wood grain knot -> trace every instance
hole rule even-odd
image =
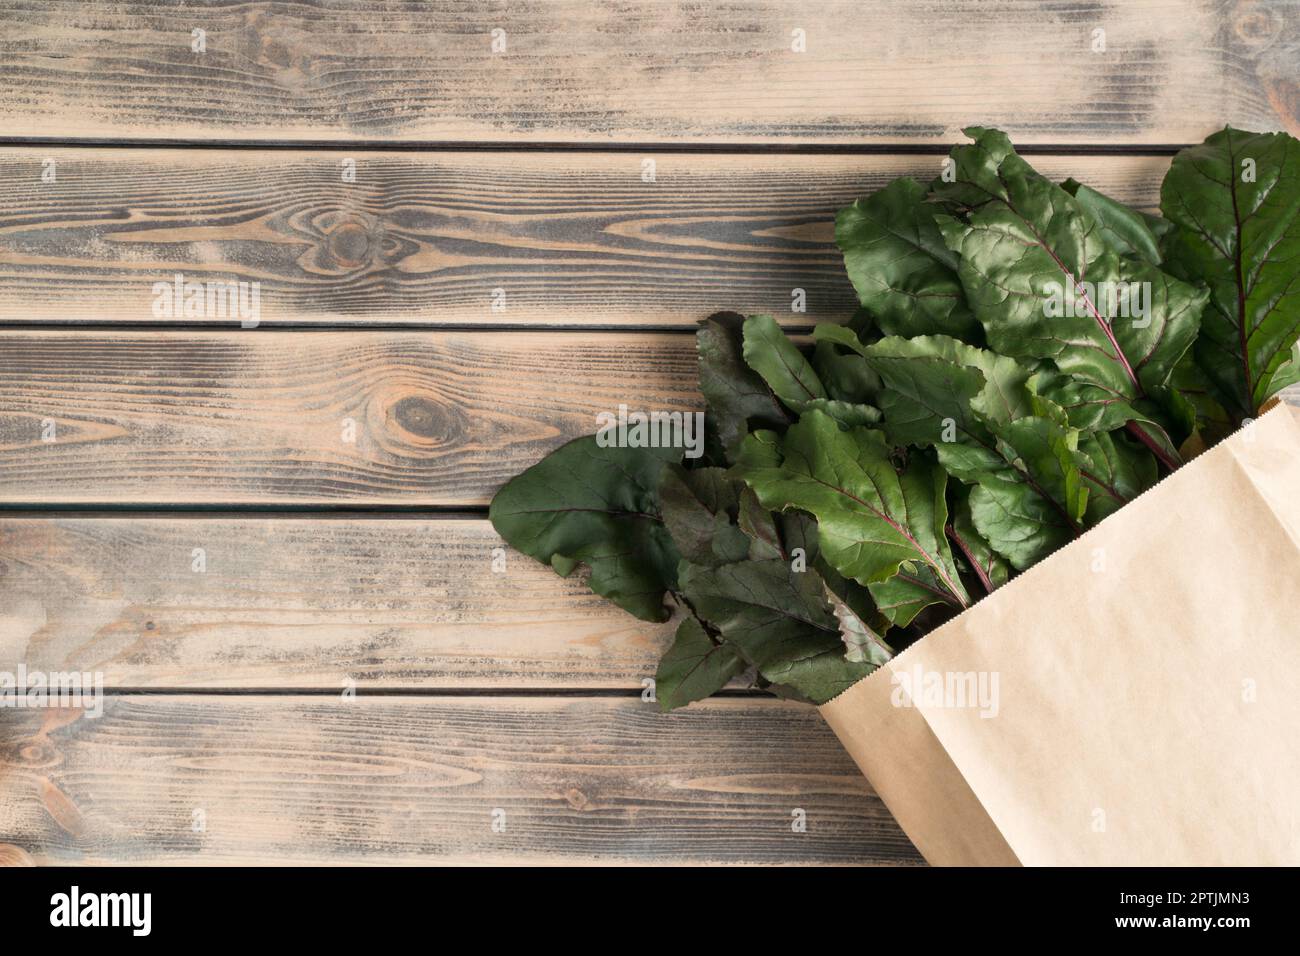
[[[565,792],[565,798],[570,807],[576,810],[581,810],[587,807],[589,802],[585,794],[580,790],[576,788],[571,788]]]
[[[328,276],[356,273],[383,261],[385,230],[383,224],[374,216],[356,209],[334,209],[318,213],[301,223],[314,237],[316,241],[299,260],[299,264],[309,273]]]
[[[55,748],[40,740],[33,740],[16,746],[15,763],[26,769],[48,768],[59,763],[59,753]]]
[[[390,421],[409,434],[428,443],[444,443],[454,438],[460,431],[451,412],[426,396],[413,395],[401,398],[390,407],[388,414]]]
[[[1238,4],[1232,26],[1236,35],[1243,42],[1255,47],[1265,46],[1274,42],[1281,33],[1282,19],[1278,11],[1265,7],[1253,1]]]
[[[327,248],[331,257],[342,265],[350,267],[360,266],[370,259],[371,235],[366,226],[358,222],[343,222],[327,234]]]

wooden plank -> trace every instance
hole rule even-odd
[[[498,486],[566,440],[597,431],[596,415],[625,403],[634,409],[699,410],[693,335],[590,333],[279,332],[259,330],[220,332],[0,332],[0,504],[338,504],[437,506],[485,505]]]
[[[1298,124],[1296,9],[1288,0],[1263,0],[1227,8],[1220,0],[1152,0],[1139,4],[894,0],[881,4],[834,0],[813,5],[779,0],[738,0],[720,5],[638,0],[613,5],[572,0],[490,6],[445,0],[421,3],[322,0],[297,4],[9,2],[0,11],[0,118],[10,135],[193,138],[600,142],[939,142],[971,122],[1004,126],[1024,142],[1193,142],[1228,121],[1251,129]],[[505,50],[493,52],[494,30],[504,31]],[[795,30],[803,30],[805,51],[795,53]],[[203,52],[195,52],[195,29],[204,30]]]
[[[638,154],[530,153],[368,153],[275,151],[0,149],[0,321],[15,323],[137,323],[238,324],[227,314],[155,310],[155,283],[189,280],[257,283],[260,322],[264,327],[282,323],[511,325],[690,325],[721,307],[748,313],[771,312],[792,321],[846,320],[857,305],[832,236],[836,210],[901,175],[932,179],[942,159],[936,156],[794,156],[667,154],[655,156],[656,182],[644,183]],[[1137,207],[1154,207],[1169,159],[1156,156],[1093,157],[1033,156],[1041,171],[1060,180],[1072,176]],[[356,160],[356,183],[342,182],[342,159]],[[792,314],[794,289],[803,289],[806,313]],[[42,182],[46,158],[54,159],[54,183]]]
[[[641,689],[671,637],[671,626],[643,623],[592,594],[577,578],[561,579],[545,566],[514,552],[493,555],[503,544],[486,520],[329,517],[114,517],[6,515],[0,523],[0,671],[15,672],[20,663],[37,670],[99,672],[106,687],[289,688],[396,687],[581,689],[604,688]]]
[[[919,857],[813,708],[771,700],[717,700],[666,716],[637,698],[384,698],[134,696],[109,698],[99,719],[64,710],[15,710],[0,723],[0,845],[11,844],[8,856],[45,864],[382,863],[841,863],[920,862]],[[805,813],[806,832],[792,829],[796,809]],[[504,811],[504,832],[493,832],[494,811]]]

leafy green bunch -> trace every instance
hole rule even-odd
[[[592,436],[568,443],[503,487],[491,505],[491,520],[508,543],[566,575],[585,565],[593,591],[647,621],[680,620],[657,673],[657,696],[665,711],[708,696],[742,674],[782,695],[822,704],[922,636],[1119,509],[1193,454],[1253,417],[1278,390],[1300,379],[1300,145],[1288,135],[1225,130],[1176,156],[1162,186],[1161,218],[1133,210],[1071,179],[1058,185],[1034,171],[999,131],[972,128],[934,183],[899,179],[840,212],[835,236],[862,307],[848,326],[820,324],[809,339],[791,339],[770,316],[714,315],[698,331],[699,387],[707,403],[705,453],[684,462],[681,448],[605,447]]]

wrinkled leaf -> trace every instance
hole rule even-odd
[[[703,322],[697,333],[700,390],[708,405],[707,426],[717,437],[731,460],[750,427],[782,430],[792,419],[759,375],[746,364],[743,357],[743,315],[725,312],[716,314]]]
[[[1078,536],[1087,505],[1088,489],[1081,472],[1087,461],[1078,451],[1078,433],[1045,416],[1022,418],[998,428],[997,434],[1005,464],[992,469],[979,469],[959,476],[977,483],[970,495],[971,518],[980,535],[1018,570],[1026,568]],[[958,446],[939,446],[940,460],[957,476],[955,452]]]
[[[838,624],[841,638],[843,642],[845,659],[851,663],[865,663],[878,666],[893,658],[894,653],[878,631],[874,628],[853,608],[828,587],[825,590],[825,597]]]
[[[813,410],[788,430],[782,444],[783,460],[781,466],[737,469],[740,477],[755,491],[763,505],[772,510],[799,509],[816,516],[821,553],[840,574],[864,584],[884,581],[898,573],[901,565],[913,563],[934,572],[943,587],[938,599],[964,607],[968,601],[943,535],[946,512],[943,496],[945,475],[919,459],[901,476],[894,470],[882,433],[864,428],[843,430],[826,414]]]
[[[814,571],[795,572],[785,560],[742,562],[711,569],[682,562],[680,584],[698,613],[721,632],[726,641],[736,646],[767,681],[790,687],[814,703],[825,703],[874,669],[874,664],[848,662],[835,618],[825,604],[822,581]]]
[[[1072,195],[1036,172],[1010,149],[1003,133],[977,130],[979,150],[971,173],[959,158],[957,169],[958,184],[984,199],[965,211],[965,217],[939,220],[948,247],[960,256],[959,276],[971,307],[984,328],[991,350],[1021,360],[1049,359],[1069,378],[1093,387],[1095,427],[1107,430],[1125,423],[1130,403],[1166,383],[1175,365],[1195,338],[1206,293],[1164,273],[1148,262],[1123,258],[1105,244],[1100,226]],[[970,147],[959,147],[953,155],[963,156]],[[993,156],[1001,157],[991,170]],[[990,175],[993,183],[980,185]]]
[[[662,518],[681,556],[693,562],[703,564],[717,564],[746,559],[749,553],[750,541],[732,519],[738,509],[737,486],[721,468],[698,468],[689,471],[677,465],[668,465],[662,471],[659,489],[659,499]]]
[[[1086,439],[1080,444],[1080,450],[1089,460],[1080,471],[1089,490],[1086,518],[1089,524],[1095,524],[1157,483],[1159,476],[1157,463],[1150,451],[1118,433],[1098,433]]]
[[[990,592],[1006,583],[1012,574],[1010,565],[987,541],[975,527],[971,513],[968,488],[965,492],[959,491],[954,502],[952,521],[949,530],[949,535],[957,545],[958,552],[970,567],[972,573],[976,575],[985,591]]]
[[[1182,278],[1207,283],[1211,295],[1195,350],[1196,360],[1218,391],[1216,398],[1239,418],[1254,415],[1265,400],[1278,390],[1278,378],[1300,334],[1300,142],[1285,133],[1248,133],[1228,127],[1208,138],[1202,145],[1181,151],[1174,159],[1161,189],[1161,209],[1179,228],[1165,240],[1166,265]]]
[[[948,589],[934,570],[926,566],[904,565],[896,574],[884,581],[874,582],[867,585],[875,605],[887,621],[895,627],[907,627],[924,611],[937,605],[957,611],[960,607],[953,602]]]
[[[734,677],[744,672],[748,664],[736,650],[725,643],[716,643],[709,637],[701,623],[692,616],[683,620],[679,626],[672,644],[660,660],[655,677],[655,693],[661,709],[665,712],[708,697],[720,690]]]
[[[909,339],[885,338],[864,349],[865,359],[886,385],[881,396],[886,432],[898,444],[931,445],[941,442],[964,441],[991,446],[994,440],[983,419],[1002,424],[1032,413],[1025,386],[1030,373],[1017,362],[941,335]]]
[[[903,178],[839,211],[836,222],[835,238],[844,256],[845,268],[863,306],[874,316],[879,328],[888,335],[944,334],[969,340],[980,336],[979,326],[966,303],[957,273],[958,259],[947,247],[934,221],[935,209],[925,202],[925,188],[912,179]]]
[[[1021,567],[1076,535],[1083,512],[1077,447],[1078,433],[1069,427],[1064,411],[1029,388],[1031,375],[1017,362],[939,335],[908,340],[887,337],[863,350],[885,385],[881,399],[889,434],[895,442],[934,447],[943,467],[954,477],[984,488],[974,499],[989,527],[981,534]],[[910,583],[900,580],[876,598],[888,614],[896,607],[918,611],[925,605],[908,602],[923,597],[923,588],[939,582]]]
[[[590,568],[589,586],[594,591],[643,620],[666,621],[665,592],[675,587],[678,554],[662,521],[656,493],[664,464],[681,458],[681,449],[599,447],[593,435],[569,442],[504,485],[491,502],[489,517],[497,533],[517,550],[551,566],[565,576],[580,564]]]
[[[1107,244],[1122,255],[1133,256],[1157,265],[1162,261],[1157,231],[1166,232],[1170,224],[1134,210],[1105,195],[1082,184],[1071,178],[1062,183],[1062,188],[1076,199],[1080,205],[1098,225]]]

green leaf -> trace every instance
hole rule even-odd
[[[875,340],[883,334],[879,327],[875,318],[866,308],[858,307],[845,327],[853,332],[859,340],[865,343]]]
[[[878,610],[891,625],[901,628],[910,625],[921,612],[936,605],[959,611],[960,606],[954,603],[949,591],[932,568],[915,565],[904,565],[895,575],[883,581],[869,583],[867,587]],[[959,574],[954,580],[960,580]]]
[[[874,315],[880,329],[890,335],[944,334],[966,339],[979,338],[979,326],[967,305],[957,273],[958,259],[946,246],[934,220],[935,209],[925,202],[925,188],[912,179],[901,178],[838,212],[834,237],[844,256],[846,270],[863,306]]]
[[[679,625],[673,643],[660,660],[655,677],[655,691],[661,710],[665,712],[708,697],[720,690],[734,677],[742,673],[747,667],[746,661],[734,648],[725,643],[716,643],[709,637],[702,624],[693,617],[686,617]]]
[[[946,242],[961,258],[959,273],[967,298],[995,352],[1026,361],[1049,359],[1069,378],[1094,387],[1104,430],[1123,424],[1128,404],[1167,382],[1173,368],[1195,338],[1206,293],[1168,275],[1146,261],[1122,258],[1107,246],[1097,223],[1068,192],[1037,173],[1014,152],[1003,150],[1005,136],[985,132],[997,147],[979,152],[975,172],[980,182],[990,173],[991,157],[999,156],[992,184],[967,180],[960,160],[957,175],[969,194],[984,195],[983,201],[969,209],[965,219],[940,220]]]
[[[1031,373],[1015,361],[941,335],[909,339],[885,338],[862,350],[867,362],[886,386],[880,397],[887,433],[895,443],[925,446],[944,441],[964,441],[991,447],[994,441],[983,419],[1003,424],[1032,413],[1025,385]]]
[[[861,356],[865,354],[866,345],[861,339],[860,333],[849,326],[844,326],[825,323],[816,326],[813,331],[814,342],[818,345],[841,346]],[[880,387],[877,381],[876,388]]]
[[[1232,415],[1224,406],[1220,391],[1195,360],[1194,355],[1188,354],[1177,366],[1169,384],[1169,393],[1159,397],[1166,406],[1173,409],[1185,431],[1197,433],[1191,439],[1193,444],[1215,444],[1237,428]]]
[[[746,364],[743,357],[743,331],[744,317],[736,313],[722,312],[703,321],[697,333],[700,390],[708,405],[707,425],[716,435],[731,460],[750,427],[783,430],[792,418],[781,405],[761,377]]]
[[[999,130],[980,127],[967,127],[962,131],[975,142],[971,144],[960,144],[949,152],[953,164],[950,169],[951,178],[942,176],[931,182],[931,196],[952,212],[974,209],[992,200],[1005,200],[1009,197],[1006,185],[1002,180],[1001,168],[1004,160],[1015,153],[1009,138]]]
[[[589,586],[594,591],[643,620],[666,621],[665,592],[675,586],[678,554],[661,519],[657,491],[664,463],[680,459],[682,449],[599,447],[593,435],[569,442],[504,485],[491,502],[489,517],[498,534],[517,550],[551,566],[563,576],[581,564],[590,568]]]
[[[770,315],[754,315],[745,320],[743,332],[743,357],[748,366],[760,375],[772,392],[789,408],[800,411],[811,401],[829,398],[824,387],[809,362]]]
[[[881,412],[872,406],[829,399],[818,399],[806,404],[802,410],[804,412],[814,409],[821,410],[845,427],[877,424],[881,418]]]
[[[781,524],[787,560],[791,560],[802,551],[808,565],[814,568],[824,583],[825,589],[843,603],[875,632],[882,636],[889,631],[893,622],[893,615],[887,615],[880,610],[870,589],[880,585],[865,586],[840,574],[826,559],[821,552],[817,524],[813,517],[803,512],[793,510],[777,513],[776,518]]]
[[[976,497],[995,548],[1025,566],[1076,535],[1083,512],[1079,467],[1083,461],[1074,454],[1078,433],[1069,427],[1063,410],[1030,388],[1031,374],[1014,360],[945,337],[933,336],[907,340],[888,337],[864,349],[868,362],[884,381],[881,401],[888,433],[895,442],[935,448],[940,462],[952,476],[985,489]],[[901,581],[876,599],[888,612],[920,594],[917,585],[900,594]]]
[[[1273,394],[1278,394],[1284,389],[1300,381],[1300,341],[1292,349],[1290,358],[1279,367],[1270,384],[1270,388]]]
[[[1220,392],[1216,397],[1239,419],[1256,414],[1261,405],[1278,390],[1277,376],[1288,363],[1300,333],[1300,142],[1285,133],[1254,133],[1227,128],[1209,137],[1202,145],[1183,150],[1174,159],[1161,189],[1161,207],[1165,217],[1179,226],[1165,241],[1166,266],[1185,279],[1207,283],[1211,295],[1195,350],[1197,362]]]
[[[741,562],[710,569],[683,562],[680,573],[681,586],[697,612],[754,663],[765,680],[788,686],[815,703],[825,703],[874,669],[873,664],[848,661],[836,621],[825,604],[822,579],[811,569],[797,573],[783,560]]]
[[[879,379],[870,369],[860,354],[842,353],[836,343],[817,336],[817,329],[830,328],[842,328],[822,324],[814,330],[815,345],[811,362],[816,373],[824,384],[829,395],[848,404],[874,406],[877,401],[881,384]]]
[[[659,488],[659,499],[663,520],[681,556],[695,563],[716,564],[744,560],[749,554],[750,540],[731,520],[738,509],[737,486],[721,468],[698,468],[689,471],[676,464],[663,468]]]
[[[1118,433],[1097,433],[1080,444],[1080,450],[1089,460],[1081,472],[1089,491],[1086,516],[1089,524],[1095,524],[1157,483],[1159,476],[1157,463],[1150,451]]]
[[[851,663],[868,663],[877,667],[893,658],[894,652],[884,640],[880,633],[858,614],[856,610],[838,596],[830,587],[825,587],[825,597],[838,624],[844,647],[845,659]]]
[[[1080,205],[1100,227],[1103,240],[1122,255],[1133,256],[1158,266],[1162,260],[1156,229],[1164,230],[1153,217],[1145,215],[1082,184],[1071,178],[1062,183],[1062,188],[1076,199]]]
[[[972,573],[978,577],[984,590],[989,593],[1007,582],[1012,574],[1010,565],[988,542],[974,525],[969,500],[971,489],[956,493],[949,535],[957,546],[959,554],[964,558]]]
[[[863,584],[884,581],[898,573],[901,565],[910,564],[933,571],[942,586],[935,598],[961,607],[969,603],[943,535],[946,512],[943,496],[946,475],[918,458],[901,477],[894,469],[882,433],[864,428],[841,429],[832,418],[814,409],[788,430],[782,444],[783,460],[779,467],[738,468],[738,473],[769,510],[799,509],[816,516],[821,554],[840,573]]]
[[[780,533],[771,513],[763,507],[751,489],[746,486],[739,492],[738,525],[749,541],[748,557],[753,560],[773,559],[786,557]]]
[[[977,483],[969,498],[973,524],[984,538],[1018,570],[1034,564],[1077,536],[1087,506],[1088,490],[1081,473],[1087,461],[1077,450],[1078,433],[1047,417],[1025,417],[998,428],[997,434],[1007,465],[962,476],[964,480],[974,479]],[[957,474],[945,452],[958,446],[945,445],[939,447],[940,461]]]
[[[755,315],[746,320],[744,328],[744,359],[763,379],[786,407],[800,413],[816,408],[822,410],[845,426],[866,425],[879,421],[880,413],[873,407],[830,397],[812,365],[799,349],[789,340],[774,319],[766,315]]]
[[[738,446],[735,457],[733,473],[745,468],[774,466],[779,464],[781,459],[781,436],[776,432],[768,430],[757,430],[744,437]]]

